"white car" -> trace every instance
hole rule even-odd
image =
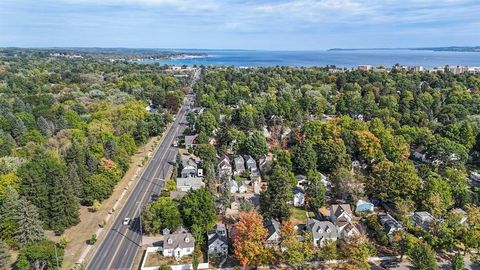
[[[128,225],[130,222],[130,218],[126,217],[123,222],[123,225]]]

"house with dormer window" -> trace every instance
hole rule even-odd
[[[194,249],[195,245],[195,238],[190,233],[183,230],[170,234],[164,235],[163,248],[163,256],[168,257],[174,257],[177,259],[181,258],[185,256],[193,254]]]
[[[307,230],[311,233],[313,242],[315,246],[320,247],[327,241],[337,241],[337,229],[333,223],[329,221],[320,221],[316,219],[308,218],[306,226]]]

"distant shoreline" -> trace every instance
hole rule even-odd
[[[387,51],[392,50],[414,50],[431,51],[442,52],[440,51],[451,52],[480,52],[480,46],[451,46],[449,47],[435,47],[413,48],[334,48],[327,50],[330,51],[379,51],[383,50]]]

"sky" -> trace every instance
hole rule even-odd
[[[331,48],[391,48],[445,46],[471,46],[480,45],[480,0],[273,0],[126,0],[0,0],[0,47],[12,46],[23,47],[105,47],[235,49],[284,50],[323,50]]]

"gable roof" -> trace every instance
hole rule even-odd
[[[232,167],[230,162],[230,158],[229,160],[228,156],[224,155],[220,160],[219,164],[218,162],[218,167],[220,168],[224,166],[226,166],[230,168]]]
[[[216,242],[216,241],[220,241],[222,244],[226,245],[228,244],[228,240],[226,236],[217,234],[218,233],[213,233],[215,234],[211,234],[208,239],[208,246],[210,246]]]
[[[383,215],[379,215],[379,219],[380,223],[384,226],[388,233],[393,232],[391,231],[402,229],[403,225],[392,217],[391,215],[387,213],[388,214]]]
[[[185,145],[191,145],[196,144],[196,139],[198,135],[197,134],[195,135],[186,135],[185,138]]]
[[[307,221],[307,229],[311,232],[314,239],[322,239],[327,238],[332,239],[337,238],[337,230],[335,226],[332,222],[328,221],[321,221],[311,218],[310,217]]]
[[[246,163],[251,165],[253,168],[253,165],[254,163],[256,168],[256,162],[254,158],[250,155],[244,155],[244,157],[243,157]]]
[[[264,227],[267,229],[268,233],[268,237],[266,238],[269,238],[276,233],[280,234],[280,224],[279,222],[272,218],[268,218],[264,220]]]
[[[244,168],[244,165],[245,161],[243,157],[241,156],[236,157],[234,159],[235,166],[238,170],[239,167]]]
[[[189,248],[193,248],[195,245],[195,239],[192,234],[191,234],[187,232],[179,232],[181,233],[176,233],[165,235],[164,238],[163,245],[163,249]]]
[[[331,214],[335,215],[336,218],[340,217],[343,213],[347,213],[348,215],[352,216],[352,212],[351,208],[349,204],[333,204],[335,205],[331,205]]]

